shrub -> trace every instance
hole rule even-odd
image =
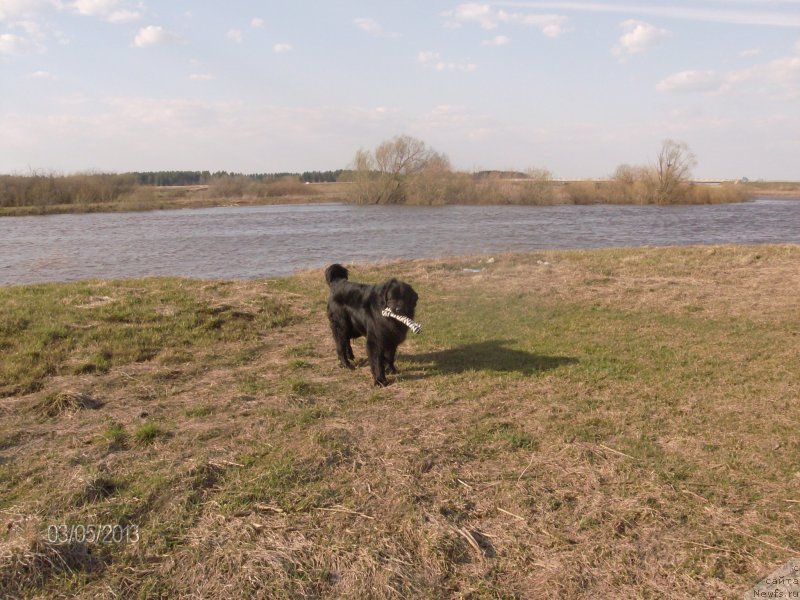
[[[0,175],[0,207],[37,206],[44,206],[62,204],[91,204],[115,201],[132,192],[135,187],[134,177],[130,175],[99,173],[85,173],[66,176],[49,173],[34,173],[26,176],[14,175]]]
[[[214,178],[209,184],[209,196],[213,198],[243,198],[247,197],[261,198],[284,197],[295,195],[313,195],[319,192],[313,187],[302,182],[296,176],[287,176],[275,178],[255,178],[242,175],[224,176]]]

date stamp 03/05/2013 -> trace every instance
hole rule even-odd
[[[135,543],[139,541],[140,534],[138,525],[128,524],[124,525],[116,524],[50,524],[43,533],[46,541],[52,544],[84,543],[91,544],[114,544]]]

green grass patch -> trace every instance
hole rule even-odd
[[[117,366],[150,361],[162,355],[166,364],[173,364],[212,350],[223,343],[235,346],[225,354],[237,357],[238,362],[249,362],[253,357],[253,349],[245,346],[256,346],[262,334],[298,320],[289,304],[270,297],[254,297],[252,304],[236,304],[234,284],[222,282],[211,292],[201,282],[168,278],[114,282],[84,282],[72,284],[0,287],[0,303],[4,308],[0,318],[0,343],[5,358],[0,365],[0,394],[28,393],[41,389],[49,376],[71,374],[102,374]]]
[[[218,498],[224,513],[234,513],[245,510],[251,510],[258,505],[274,506],[284,511],[299,512],[311,509],[331,496],[320,484],[324,475],[324,466],[307,459],[301,459],[291,452],[261,454],[249,460],[244,458],[246,467],[227,479]]]
[[[211,416],[214,412],[214,407],[210,405],[200,406],[191,408],[186,410],[185,413],[186,416],[192,418],[201,418]]]
[[[110,422],[102,434],[104,439],[110,447],[119,448],[123,448],[127,445],[128,439],[128,434],[123,424],[116,422]]]
[[[151,444],[157,440],[166,436],[167,432],[162,427],[157,424],[152,422],[148,422],[138,427],[134,434],[134,438],[137,444],[143,446]]]

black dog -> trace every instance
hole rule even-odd
[[[348,281],[348,270],[340,264],[333,264],[326,269],[325,277],[330,289],[327,312],[336,347],[337,355],[342,366],[353,369],[352,361],[354,357],[350,340],[366,335],[366,346],[368,358],[375,385],[387,386],[386,372],[396,373],[395,356],[397,348],[406,338],[407,326],[395,320],[382,316],[381,311],[388,307],[395,313],[413,319],[418,296],[410,285],[393,278],[380,285],[368,285]]]

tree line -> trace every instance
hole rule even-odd
[[[285,172],[273,173],[247,173],[224,171],[160,171],[132,172],[122,174],[132,176],[136,185],[168,186],[206,185],[215,180],[229,178],[245,178],[257,181],[269,181],[290,178],[296,178],[305,183],[320,183],[337,181],[343,170],[316,171],[307,171],[300,173]]]
[[[714,188],[695,184],[692,180],[692,170],[697,164],[696,157],[687,144],[669,139],[663,141],[654,161],[648,164],[619,166],[611,176],[602,180],[565,183],[554,181],[550,170],[534,167],[525,171],[482,171],[475,173],[460,172],[453,169],[447,156],[431,148],[423,141],[407,135],[399,135],[381,143],[373,150],[358,149],[348,170],[339,179],[350,181],[353,187],[352,200],[358,203],[391,204],[572,204],[607,203],[642,204],[714,203],[740,201],[747,198],[746,189],[731,184]]]
[[[421,140],[407,135],[399,135],[381,143],[373,150],[359,149],[345,170],[262,173],[243,173],[227,171],[138,171],[118,174],[106,173],[82,173],[70,175],[36,172],[26,175],[0,175],[0,207],[10,207],[107,203],[123,201],[153,202],[166,193],[189,193],[183,190],[172,191],[159,189],[177,186],[206,186],[203,198],[264,198],[318,195],[322,191],[306,183],[347,182],[336,191],[342,200],[364,204],[578,204],[601,203],[657,204],[730,202],[747,199],[745,186],[726,185],[713,188],[692,183],[691,172],[698,162],[687,144],[666,139],[650,164],[619,166],[613,174],[601,181],[557,182],[546,168],[531,168],[525,171],[491,171],[467,172],[455,170],[446,154],[436,151]]]
[[[108,173],[82,173],[67,175],[44,172],[32,172],[26,175],[0,175],[0,208],[35,206],[78,205],[94,205],[118,202],[152,204],[170,194],[189,193],[189,190],[181,190],[179,186],[207,186],[207,190],[201,189],[204,198],[238,198],[242,197],[269,198],[289,196],[311,196],[319,193],[318,189],[306,183],[336,182],[343,170],[332,171],[307,171],[303,173],[266,173],[246,174],[224,171],[175,171]]]

